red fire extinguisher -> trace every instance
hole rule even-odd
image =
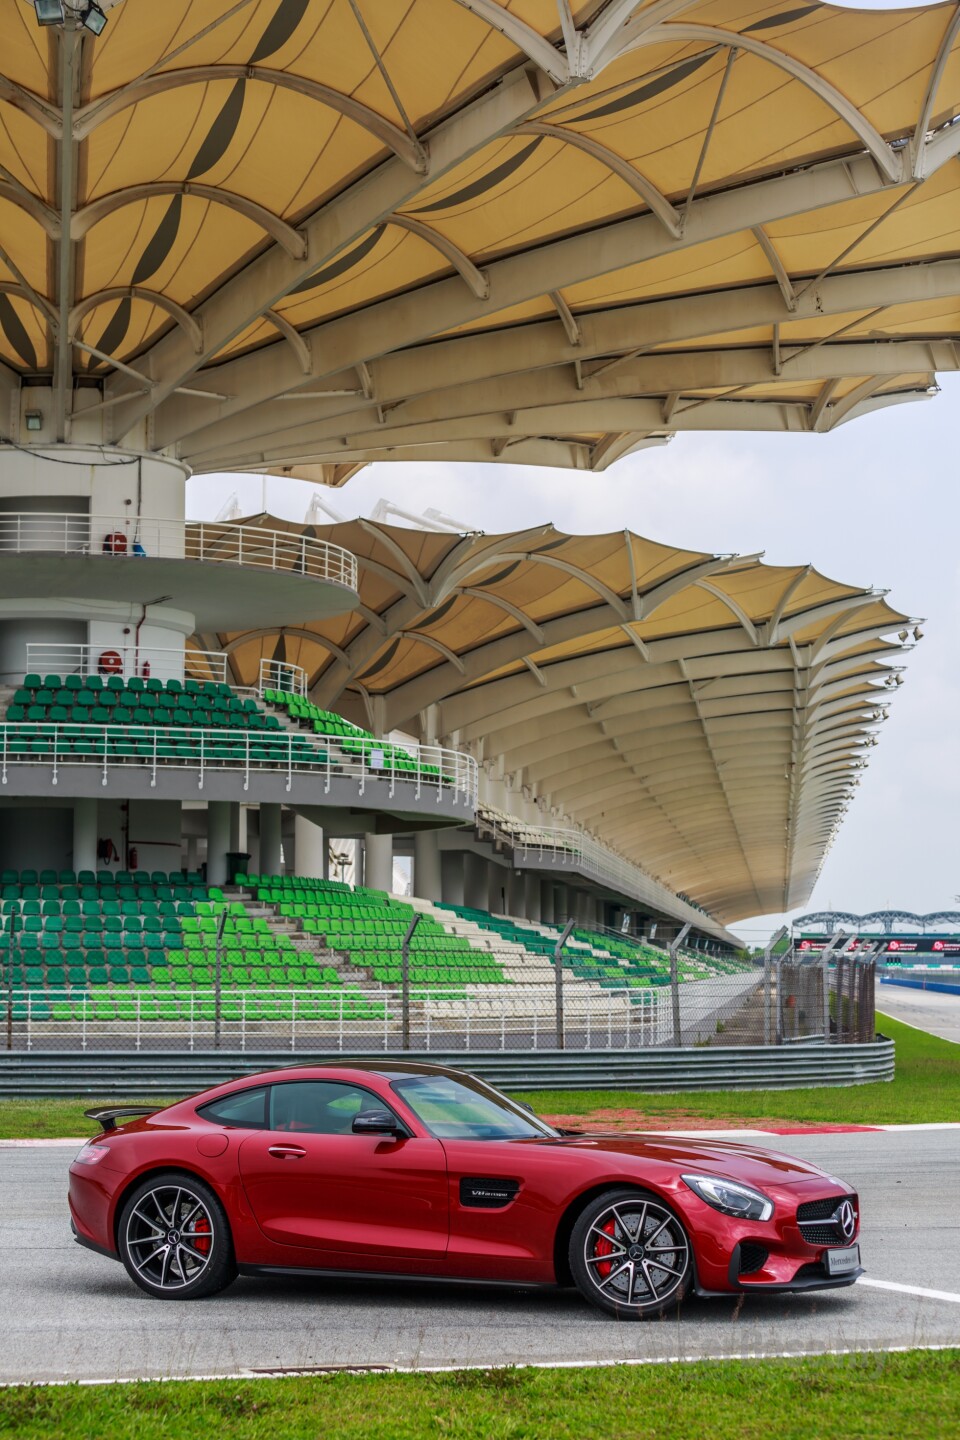
[[[128,859],[127,864],[129,870],[134,871],[138,868],[138,852],[135,846],[128,847]]]
[[[151,675],[151,665],[149,660],[145,660],[141,668],[141,674],[143,679],[149,679]]]

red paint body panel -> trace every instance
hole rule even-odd
[[[850,1188],[805,1160],[735,1142],[654,1134],[638,1137],[583,1135],[513,1139],[436,1139],[390,1086],[397,1067],[385,1059],[381,1075],[372,1065],[305,1067],[235,1080],[95,1139],[107,1151],[102,1163],[70,1166],[70,1214],[78,1237],[115,1255],[117,1215],[125,1193],[147,1173],[174,1169],[200,1176],[216,1191],[230,1220],[237,1262],[240,1266],[368,1271],[527,1283],[556,1281],[557,1230],[587,1196],[622,1185],[641,1186],[666,1200],[680,1215],[692,1242],[699,1288],[716,1292],[790,1285],[801,1269],[819,1260],[826,1246],[808,1244],[797,1224],[796,1207],[805,1201],[851,1194]],[[224,1126],[197,1115],[198,1107],[249,1087],[294,1080],[361,1081],[375,1103],[381,1098],[409,1128],[409,1136],[298,1133]],[[690,1189],[680,1177],[696,1171],[751,1185],[774,1201],[774,1216],[765,1223],[720,1214]],[[516,1182],[516,1197],[498,1208],[478,1208],[462,1202],[460,1181],[477,1179]],[[763,1267],[741,1279],[731,1273],[731,1260],[740,1242],[752,1242],[769,1252]]]

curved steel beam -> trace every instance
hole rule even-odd
[[[32,119],[54,138],[59,139],[62,134],[62,118],[59,111],[41,97],[14,82],[4,75],[0,75],[0,100],[5,102],[18,109]]]
[[[564,84],[570,77],[569,66],[562,52],[558,51],[537,31],[509,11],[495,0],[455,0],[463,7],[498,31],[558,84]]]
[[[153,305],[169,314],[184,330],[190,338],[196,353],[202,351],[202,331],[198,322],[179,304],[162,293],[137,286],[111,287],[85,297],[73,306],[69,314],[69,327],[71,339],[76,335],[80,320],[89,312],[102,304],[124,299],[137,299]]]
[[[54,330],[58,323],[58,319],[56,309],[50,301],[31,288],[19,283],[11,281],[0,281],[0,293],[14,295],[25,300],[42,314]]]
[[[192,181],[160,181],[137,184],[101,197],[74,212],[70,226],[71,240],[81,240],[99,222],[115,211],[128,205],[158,197],[181,195],[200,198],[236,211],[257,225],[269,235],[295,260],[304,260],[307,256],[307,243],[304,236],[278,216],[247,198],[214,186]]]
[[[465,674],[465,667],[459,656],[445,644],[434,638],[415,630],[403,629],[397,632],[398,637],[410,639],[427,646],[439,654],[455,668],[461,674]]]
[[[77,110],[74,122],[74,135],[79,140],[85,139],[99,126],[125,109],[151,97],[194,84],[206,84],[218,81],[252,80],[296,93],[323,104],[358,124],[391,149],[416,172],[425,173],[426,167],[423,155],[419,153],[408,135],[369,107],[328,86],[302,76],[262,67],[233,64],[211,64],[151,75]]]
[[[536,135],[569,144],[598,161],[624,182],[642,199],[672,237],[678,240],[683,232],[683,219],[658,188],[628,161],[591,137],[564,127],[538,121],[532,121],[519,126],[515,133]]]
[[[484,300],[489,298],[490,287],[488,278],[454,242],[420,221],[400,213],[395,213],[389,217],[387,223],[403,229],[423,240],[445,257],[461,276],[477,299]]]
[[[26,188],[10,181],[0,179],[0,198],[8,201],[22,210],[38,223],[51,240],[60,240],[60,220],[57,213]]]
[[[294,351],[303,374],[310,375],[312,367],[312,355],[309,342],[305,340],[290,322],[275,310],[271,309],[264,312],[264,319],[268,320]]]
[[[930,128],[933,109],[947,63],[960,29],[960,4],[957,4],[941,41],[937,56],[931,71],[911,145],[913,179],[924,178],[925,138]]]
[[[675,40],[737,48],[766,61],[789,74],[821,99],[851,128],[874,159],[890,183],[903,182],[905,166],[901,155],[895,152],[861,111],[845,96],[816,71],[767,43],[747,34],[739,34],[719,27],[681,22],[673,22],[650,27],[644,22],[639,38],[634,37],[632,27],[628,27],[624,43],[619,53],[625,54],[634,49]]]

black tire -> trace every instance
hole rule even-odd
[[[159,1172],[144,1179],[123,1204],[118,1226],[118,1249],[125,1268],[136,1285],[153,1298],[168,1300],[196,1299],[216,1294],[231,1284],[237,1274],[231,1233],[224,1208],[211,1188],[201,1180],[176,1172]]]
[[[569,1244],[569,1265],[575,1284],[588,1302],[618,1319],[638,1320],[658,1316],[677,1307],[689,1291],[692,1280],[692,1252],[689,1238],[675,1210],[654,1194],[639,1189],[619,1188],[604,1192],[586,1207],[574,1225]]]

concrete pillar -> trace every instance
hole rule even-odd
[[[436,902],[442,899],[442,883],[441,860],[439,845],[439,835],[437,831],[422,831],[414,833],[414,857],[413,894],[420,898]]]
[[[474,909],[487,910],[489,905],[489,880],[487,863],[484,858],[471,852],[464,852],[464,904]]]
[[[230,846],[231,830],[231,802],[208,802],[207,809],[207,883],[213,885],[223,885],[228,881],[226,855]]]
[[[192,872],[196,872],[198,868],[198,843],[199,837],[194,834],[188,834],[186,841],[186,866],[188,871]]]
[[[524,913],[526,919],[539,923],[541,919],[541,881],[535,871],[522,872],[525,892]]]
[[[545,924],[552,925],[554,921],[555,910],[553,881],[544,878],[540,884],[540,919]]]
[[[516,918],[524,918],[526,914],[525,906],[526,896],[525,877],[524,872],[511,869],[505,872],[507,879],[507,913]]]
[[[241,816],[242,808],[240,804],[231,802],[230,807],[230,838],[229,849],[235,853],[242,848],[240,843],[241,825]]]
[[[280,873],[281,863],[281,829],[282,807],[278,804],[261,804],[259,808],[260,849],[258,874],[275,875]]]
[[[391,834],[386,835],[366,835],[364,842],[364,885],[368,888],[393,892],[393,839]]]
[[[324,862],[326,850],[326,839],[323,829],[298,813],[294,819],[294,866],[296,874],[302,877],[324,879]]]
[[[463,852],[451,851],[441,851],[441,898],[445,904],[460,905],[465,904],[464,857]]]
[[[73,818],[73,869],[78,872],[82,870],[96,871],[98,863],[97,858],[97,799],[93,798],[81,798],[74,801]]]

